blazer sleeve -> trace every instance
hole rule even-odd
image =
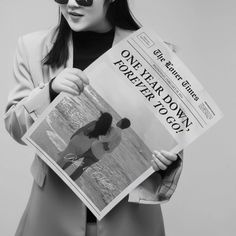
[[[50,102],[49,92],[49,88],[48,84],[40,83],[36,85],[32,77],[29,66],[29,61],[25,43],[22,36],[18,41],[17,47],[14,59],[13,69],[14,83],[14,87],[8,96],[8,100],[4,117],[5,126],[10,135],[20,144],[25,144],[21,139],[27,130],[42,111],[47,107]]]
[[[178,156],[177,160],[172,163],[166,170],[162,171],[156,171],[129,194],[129,202],[137,203],[150,204],[158,204],[166,202],[170,200],[176,189],[183,167],[183,151],[181,151],[177,154]]]

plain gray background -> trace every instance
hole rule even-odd
[[[236,4],[235,0],[144,0],[131,0],[132,9],[139,21],[154,28],[159,35],[166,41],[176,44],[178,48],[177,54],[181,58],[207,90],[222,110],[225,116],[222,120],[185,150],[184,169],[177,189],[170,202],[163,205],[163,212],[165,219],[166,232],[168,236],[185,236],[212,235],[216,236],[229,235],[235,235],[236,229],[235,221],[236,217],[235,150],[234,151],[235,139],[236,105],[235,96],[235,77],[236,61],[234,56],[236,51]],[[3,118],[8,93],[12,86],[12,63],[18,37],[24,34],[50,27],[56,24],[58,9],[53,0],[25,0],[17,1],[1,0],[0,15],[1,43],[0,54],[1,76],[0,110]],[[1,188],[0,201],[0,235],[9,236],[14,235],[18,223],[28,200],[32,183],[32,178],[29,170],[33,157],[33,151],[16,143],[5,131],[3,119],[0,123],[1,133],[0,137],[1,145],[1,171],[0,184]]]

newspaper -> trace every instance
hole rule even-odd
[[[80,96],[72,96],[62,93],[55,99],[31,127],[23,138],[26,143],[35,148],[38,154],[63,180],[95,215],[100,220],[118,203],[129,194],[129,201],[139,201],[145,203],[151,203],[155,201],[155,195],[149,194],[141,184],[145,180],[155,172],[151,165],[152,154],[154,150],[168,150],[174,152],[178,152],[195,140],[218,121],[222,117],[222,113],[203,87],[183,63],[159,37],[155,32],[150,29],[143,27],[113,47],[99,58],[84,71],[91,82]],[[95,128],[104,113],[112,116],[112,124],[107,133],[93,136]],[[122,129],[119,125],[124,118],[131,126]]]

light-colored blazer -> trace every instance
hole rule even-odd
[[[42,65],[42,60],[48,53],[52,47],[57,35],[57,27],[29,34],[19,38],[13,68],[15,85],[14,89],[10,92],[6,109],[5,118],[5,124],[6,128],[12,137],[19,143],[24,144],[21,138],[34,121],[44,110],[50,104],[49,89],[49,81],[57,76],[64,68],[64,66],[53,70],[52,68],[46,65]],[[179,164],[173,167],[173,171],[169,171],[166,176],[155,173],[144,183],[143,188],[149,190],[148,188],[154,183],[160,190],[156,192],[157,200],[166,200],[163,192],[169,194],[168,199],[172,194],[177,184],[182,168],[182,158],[180,158]],[[44,183],[48,170],[48,166],[36,155],[31,167],[31,172],[36,183],[42,187]],[[114,221],[118,220],[118,217],[123,217],[128,214],[127,211],[134,208],[131,203],[123,202],[118,209],[120,214],[114,217],[114,210],[110,217],[109,222],[113,217]],[[122,29],[117,27],[115,31],[115,35],[113,45],[128,36],[132,31]],[[151,216],[149,217],[161,217],[160,209],[158,205],[151,208],[142,206],[145,220],[145,212]],[[72,36],[70,36],[68,44],[69,50],[69,58],[65,67],[73,67],[73,49]],[[142,232],[143,230],[137,228],[138,226],[134,219],[126,219],[128,223],[133,224],[133,230],[135,227],[135,232]],[[113,235],[124,235],[117,232],[117,234],[114,232],[112,226],[106,225],[107,229],[110,229]],[[149,235],[157,235],[154,228]],[[161,193],[162,199],[158,198],[158,193]],[[174,181],[169,179],[171,175],[174,179]],[[178,154],[182,157],[182,152]],[[106,222],[105,218],[102,222]]]
[[[21,138],[34,121],[50,103],[49,90],[48,83],[51,79],[56,77],[64,68],[64,65],[54,70],[50,67],[42,64],[41,61],[45,57],[52,47],[57,34],[57,27],[51,29],[28,34],[20,38],[19,37],[14,63],[14,71],[15,87],[9,94],[5,117],[5,124],[6,128],[12,137],[19,143],[24,144]],[[32,174],[36,182],[39,186],[43,186],[48,167],[40,158],[36,155],[31,167]],[[129,35],[130,31],[124,30],[117,28],[116,30],[113,45]],[[72,38],[70,35],[69,44],[69,58],[66,67],[73,67],[73,51]]]

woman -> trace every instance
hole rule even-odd
[[[24,36],[19,39],[14,65],[15,88],[11,91],[6,110],[5,121],[6,127],[11,136],[20,143],[24,144],[21,138],[28,128],[56,96],[63,91],[73,95],[79,95],[89,82],[83,70],[98,57],[114,44],[127,36],[139,27],[132,17],[129,11],[127,0],[55,0],[60,8],[61,15],[59,25],[49,30],[37,32]],[[146,205],[129,203],[127,198],[121,201],[113,210],[97,223],[92,215],[79,199],[47,165],[36,156],[31,168],[34,179],[30,198],[15,235],[20,236],[82,236],[87,235],[110,236],[126,236],[135,235],[160,236],[164,235],[164,228],[161,210],[159,205]],[[161,175],[157,172],[148,179],[156,181],[158,187],[162,188],[160,180],[165,178],[165,170],[170,175],[169,170],[179,159],[175,153],[164,152],[153,152],[153,159],[152,163],[155,170],[161,170]]]
[[[65,169],[71,165],[75,161],[84,153],[90,149],[93,142],[98,139],[100,135],[106,135],[111,127],[112,121],[112,117],[110,113],[104,112],[105,113],[101,113],[100,117],[96,120],[91,122],[79,129],[72,135],[66,149],[59,153],[58,154],[60,158],[57,162],[58,165],[62,167],[62,169]]]
[[[110,126],[110,127],[106,134],[103,134],[98,137],[98,139],[94,140],[91,144],[90,148],[85,152],[78,156],[83,159],[83,162],[81,166],[80,164],[76,170],[69,176],[74,180],[75,180],[79,178],[87,167],[88,167],[102,159],[106,153],[110,153],[113,152],[116,147],[120,144],[122,137],[121,131],[124,129],[128,128],[130,125],[130,121],[126,118],[124,118],[117,122],[116,127],[114,127]]]

